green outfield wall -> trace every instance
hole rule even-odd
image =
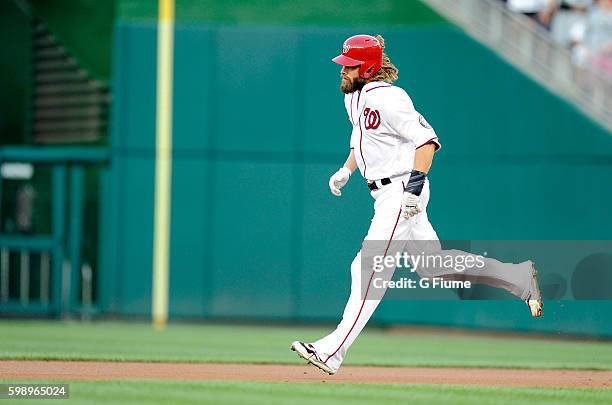
[[[444,19],[419,0],[313,0],[298,2],[290,0],[226,0],[222,2],[211,0],[175,0],[176,21],[180,23],[212,23],[236,25],[251,24],[264,24],[297,26],[312,25],[316,26],[358,24],[380,24],[386,26],[398,26],[421,25],[435,23],[445,23]],[[117,14],[118,18],[124,21],[155,21],[158,13],[157,3],[149,0],[116,0]],[[88,0],[63,0],[70,2],[80,2]]]
[[[612,138],[609,133],[454,28],[445,24],[400,28],[373,26],[331,27],[177,23],[175,43],[170,284],[171,318],[222,318],[332,321],[340,318],[349,289],[349,266],[367,230],[373,209],[367,187],[357,175],[338,199],[328,193],[328,178],[346,158],[350,129],[338,84],[339,68],[329,60],[337,53],[344,38],[356,32],[384,33],[391,57],[400,70],[399,84],[409,92],[416,106],[436,129],[443,145],[432,166],[429,216],[441,239],[609,239],[611,226]],[[114,34],[112,155],[111,174],[106,183],[99,298],[102,310],[115,314],[148,315],[151,310],[155,144],[156,72],[156,27],[153,22],[124,19],[116,24]],[[372,320],[381,323],[408,323],[612,335],[610,301],[547,303],[547,317],[534,322],[519,301],[474,302],[383,302]]]

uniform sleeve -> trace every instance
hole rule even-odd
[[[420,113],[415,109],[411,99],[406,92],[396,87],[394,97],[390,97],[382,102],[378,103],[381,107],[381,115],[388,123],[392,129],[396,131],[399,136],[413,143],[417,149],[422,146],[432,143],[436,146],[436,151],[441,145],[434,130]]]
[[[351,117],[352,111],[352,100],[354,96],[352,92],[351,94],[345,94],[344,99],[345,108],[347,113],[347,117],[352,127],[354,124]]]
[[[352,106],[354,94],[352,93],[350,94],[346,94],[344,100],[345,107],[347,112],[348,119],[351,124],[351,129],[355,128],[354,127],[354,124],[352,120]],[[350,149],[354,149],[356,145],[357,140],[354,135],[354,130],[353,132],[352,130],[350,139],[349,144]]]
[[[355,149],[357,146],[359,142],[359,140],[355,133],[355,131],[352,131],[349,144],[350,149]]]

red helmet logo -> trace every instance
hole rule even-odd
[[[332,59],[336,63],[343,66],[360,66],[359,71],[359,76],[366,79],[375,75],[382,66],[382,48],[379,42],[376,38],[369,35],[356,35],[349,38],[343,43],[342,54]]]

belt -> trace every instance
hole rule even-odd
[[[368,188],[373,191],[378,189],[384,186],[392,183],[391,179],[389,178],[382,178],[384,179],[377,180],[373,180],[367,181]]]

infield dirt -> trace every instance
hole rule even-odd
[[[531,369],[455,368],[371,367],[345,366],[335,376],[330,376],[309,365],[227,364],[199,363],[156,363],[134,362],[54,361],[11,361],[0,361],[0,375],[3,379],[68,380],[122,380],[147,379],[182,380],[228,380],[251,381],[353,383],[435,384],[542,387],[612,388],[612,371]]]

